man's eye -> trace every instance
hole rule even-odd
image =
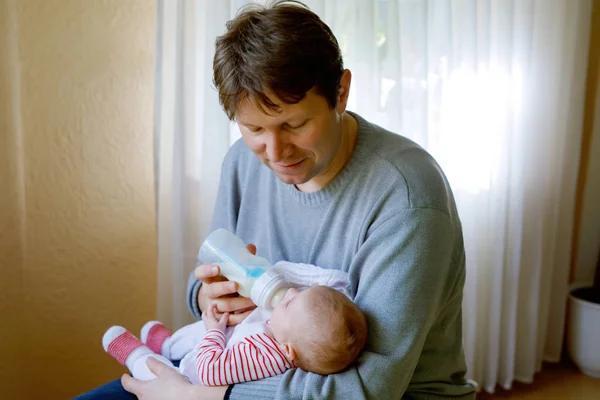
[[[290,129],[298,129],[304,126],[305,124],[306,126],[307,121],[302,122],[301,124],[293,126],[292,125],[288,125]]]
[[[249,132],[256,135],[256,134],[260,134],[263,130],[262,128],[246,128]]]

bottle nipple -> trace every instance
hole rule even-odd
[[[282,287],[277,290],[273,295],[270,302],[273,309],[278,305],[285,296],[286,293],[289,288],[287,287]]]
[[[253,284],[250,297],[254,303],[260,307],[264,307],[271,310],[276,304],[280,302],[284,295],[287,288],[284,277],[274,270],[267,270]]]

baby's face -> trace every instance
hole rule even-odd
[[[276,340],[281,343],[288,342],[299,333],[295,329],[307,315],[308,299],[310,295],[311,288],[301,291],[294,288],[289,288],[284,297],[275,308],[269,321],[269,326]]]

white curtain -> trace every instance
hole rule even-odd
[[[571,245],[572,219],[583,111],[591,0],[304,0],[332,28],[342,47],[346,66],[353,74],[349,108],[375,123],[415,140],[433,154],[448,176],[455,194],[464,230],[468,272],[464,305],[464,336],[470,376],[490,393],[498,383],[508,389],[514,380],[530,382],[543,360],[558,361],[561,351]],[[184,300],[186,276],[194,268],[196,251],[209,226],[222,155],[240,133],[224,116],[211,83],[211,67],[215,36],[224,32],[224,25],[246,1],[159,0],[156,122],[159,253],[158,317],[176,327],[188,321]]]
[[[217,94],[212,85],[212,61],[215,37],[225,31],[225,22],[234,16],[239,2],[178,0],[158,0],[155,120],[155,167],[157,202],[158,252],[158,280],[157,317],[169,326],[178,328],[191,320],[185,306],[185,286],[189,273],[193,270],[200,241],[207,234],[218,184],[221,161],[229,146],[229,121],[219,106]]]

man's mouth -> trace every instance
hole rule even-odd
[[[305,159],[303,159],[299,161],[294,163],[283,164],[275,163],[274,165],[279,168],[288,170],[293,169],[299,166],[303,163]]]

